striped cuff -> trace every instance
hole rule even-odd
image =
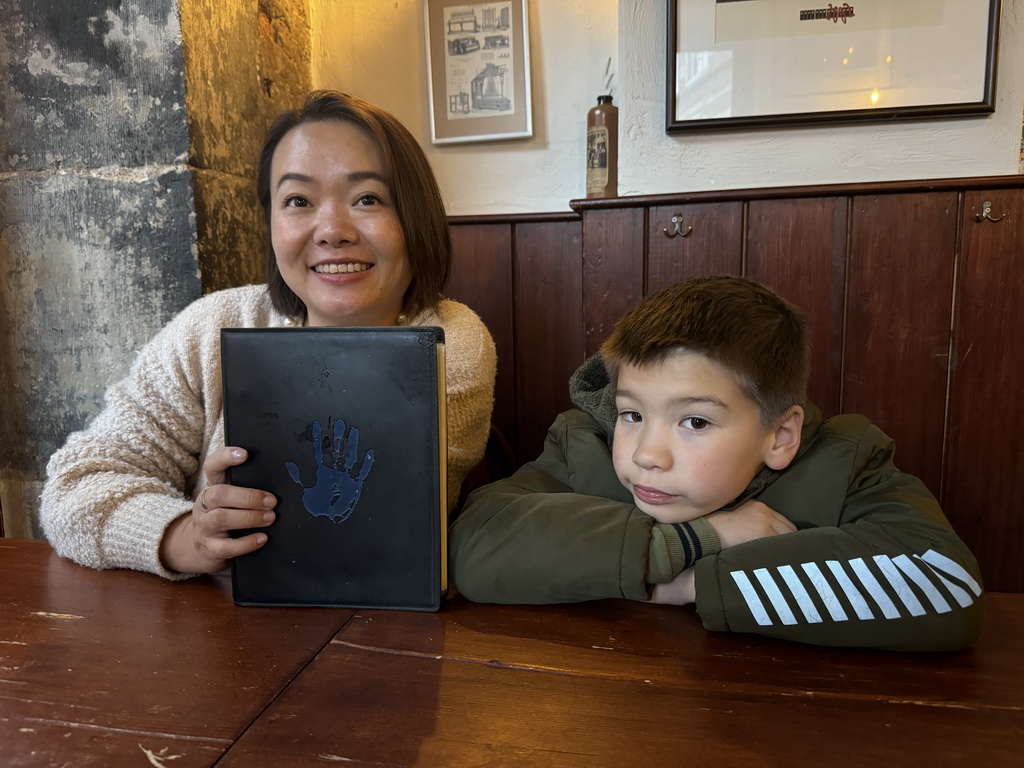
[[[650,583],[663,583],[669,581],[685,569],[691,567],[702,557],[720,552],[722,547],[715,529],[702,517],[689,522],[674,524],[656,523],[652,532]]]

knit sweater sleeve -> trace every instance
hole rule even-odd
[[[252,324],[254,313],[237,313],[237,304],[256,306],[261,294],[253,287],[204,296],[182,311],[142,348],[125,378],[108,389],[102,411],[85,430],[72,434],[49,461],[39,510],[44,533],[59,554],[96,569],[123,568],[152,572],[176,580],[188,575],[168,572],[160,563],[159,548],[167,525],[192,508],[194,492],[201,478],[201,460],[221,432],[221,405],[219,359],[219,327]]]
[[[462,483],[470,471],[483,457],[490,428],[496,369],[496,351],[491,335],[479,317],[465,305],[447,299],[441,301],[435,309],[422,313],[412,322],[417,325],[438,325],[445,330],[446,365],[448,457],[448,507],[450,511],[456,503]]]

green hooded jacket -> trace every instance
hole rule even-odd
[[[500,603],[562,603],[607,598],[649,599],[653,585],[669,581],[687,567],[695,568],[696,608],[706,629],[754,633],[814,644],[914,651],[952,651],[970,646],[979,631],[981,582],[976,560],[949,525],[936,500],[920,480],[895,468],[893,441],[861,415],[842,415],[823,422],[818,408],[808,404],[799,453],[784,471],[763,468],[729,509],[753,497],[794,522],[797,532],[754,540],[722,550],[713,528],[702,518],[681,525],[661,524],[635,507],[630,493],[617,481],[610,450],[616,416],[613,390],[600,357],[594,355],[577,370],[569,383],[575,409],[560,414],[550,427],[542,454],[509,477],[475,490],[450,530],[450,573],[455,588],[471,601]]]

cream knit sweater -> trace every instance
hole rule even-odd
[[[224,327],[283,327],[293,323],[273,309],[264,285],[228,289],[204,296],[187,307],[142,348],[127,377],[107,390],[105,407],[84,431],[73,433],[49,461],[40,512],[44,533],[59,554],[92,568],[126,568],[152,572],[171,579],[188,576],[167,571],[159,560],[160,543],[168,524],[191,509],[196,494],[205,484],[202,459],[224,443],[220,362],[220,329]],[[453,505],[465,476],[482,457],[488,437],[497,359],[492,338],[478,316],[462,304],[444,299],[436,307],[411,318],[408,325],[437,325],[445,330],[447,387],[449,508]]]

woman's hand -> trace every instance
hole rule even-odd
[[[190,513],[180,517],[168,526],[160,546],[160,559],[168,570],[186,573],[216,573],[226,568],[231,558],[254,551],[266,543],[268,537],[262,531],[233,539],[230,532],[238,529],[265,528],[274,522],[276,500],[273,495],[256,489],[239,487],[226,484],[226,475],[229,468],[243,463],[247,458],[247,451],[234,447],[223,447],[208,456],[204,464],[204,471],[209,485],[199,493]]]
[[[794,532],[796,528],[791,521],[761,502],[751,499],[732,510],[722,510],[706,515],[706,521],[717,531],[722,549],[761,538]]]

